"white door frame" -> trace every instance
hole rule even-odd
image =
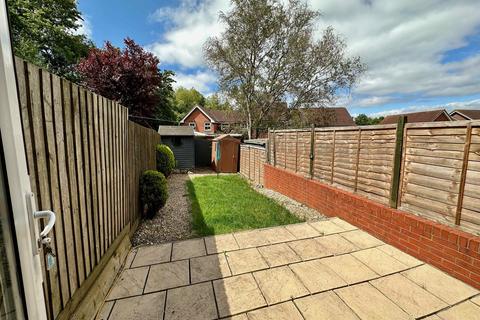
[[[21,270],[21,274],[25,296],[24,298],[29,319],[47,320],[47,316],[43,290],[42,268],[39,254],[34,254],[33,242],[29,224],[33,213],[27,209],[27,195],[31,193],[31,188],[28,174],[25,154],[15,73],[10,37],[6,4],[6,0],[0,0],[0,126],[4,152],[11,202]],[[34,225],[35,237],[38,237],[38,228]],[[36,207],[31,209],[35,211]]]

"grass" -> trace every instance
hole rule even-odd
[[[188,182],[188,192],[192,203],[193,225],[194,231],[200,236],[220,234],[241,230],[267,227],[288,224],[302,221],[288,211],[288,210],[271,199],[260,194],[251,188],[249,184],[243,179],[237,175],[221,175],[219,176],[206,176],[196,177]]]

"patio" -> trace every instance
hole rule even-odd
[[[129,254],[123,270],[116,280],[97,319],[224,319],[281,319],[410,319],[414,318],[431,319],[480,319],[480,296],[479,291],[375,238],[340,219],[335,219],[227,234],[133,249]]]

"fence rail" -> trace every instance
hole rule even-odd
[[[310,178],[356,193],[384,204],[430,218],[448,224],[456,224],[476,233],[480,232],[480,121],[458,121],[454,122],[420,123],[356,127],[300,129],[296,130],[277,130],[269,132],[268,160],[271,164]]]
[[[43,258],[43,272],[49,319],[55,319],[71,302],[72,298],[90,276],[119,234],[139,217],[138,196],[138,185],[139,173],[148,168],[155,168],[154,145],[160,141],[160,137],[156,132],[128,121],[128,110],[117,103],[88,91],[22,60],[16,58],[16,69],[21,111],[23,135],[32,190],[36,194],[37,207],[41,210],[53,210],[57,215],[57,220],[51,236],[57,263],[56,267],[47,272]]]

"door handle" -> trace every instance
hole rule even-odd
[[[52,229],[54,225],[56,220],[56,216],[54,212],[49,210],[44,210],[46,211],[35,211],[33,214],[35,219],[47,218],[47,224],[41,232],[40,235],[42,238],[47,236],[48,234]]]

